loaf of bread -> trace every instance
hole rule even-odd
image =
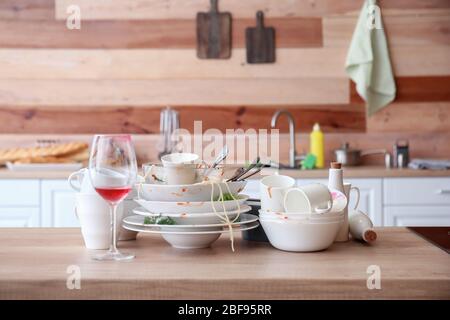
[[[42,147],[20,148],[13,148],[0,150],[0,164],[3,164],[7,162],[14,162],[21,161],[21,163],[55,163],[56,160],[59,159],[57,163],[61,163],[61,161],[70,160],[67,162],[75,162],[85,160],[88,152],[88,144],[83,142],[70,142],[68,143],[58,144]]]

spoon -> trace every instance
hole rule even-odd
[[[213,169],[215,168],[228,156],[229,152],[227,145],[225,145],[222,149],[221,151],[216,158],[210,168],[205,168],[203,175],[206,176],[208,176]]]

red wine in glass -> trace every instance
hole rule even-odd
[[[114,188],[95,188],[99,195],[107,201],[114,203],[116,203],[122,201],[128,194],[131,190],[131,187],[120,187]]]

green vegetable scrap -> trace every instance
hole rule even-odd
[[[174,220],[170,217],[156,216],[158,217],[150,217],[146,216],[144,219],[144,224],[149,224],[168,225],[172,225],[176,224]]]

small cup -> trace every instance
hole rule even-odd
[[[295,186],[295,179],[288,176],[278,175],[272,175],[262,178],[260,182],[261,210],[264,212],[284,212],[284,203],[283,203],[286,192],[291,188]]]
[[[284,198],[284,208],[287,213],[312,213],[323,214],[329,212],[332,208],[332,196],[329,190],[324,184],[317,183],[302,186],[297,188],[293,188],[287,191]]]
[[[165,174],[168,184],[177,185],[192,184],[196,182],[197,165],[196,164],[199,158],[198,155],[190,153],[172,153],[164,156],[160,158],[164,167]]]

